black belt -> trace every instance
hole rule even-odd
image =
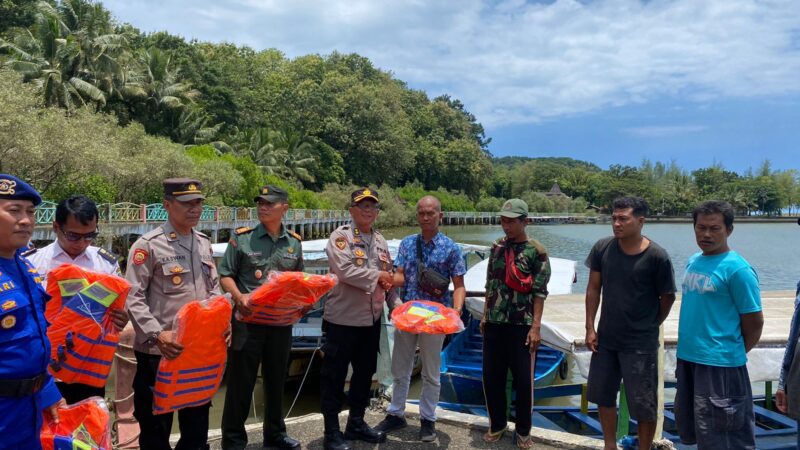
[[[46,373],[43,373],[35,377],[24,379],[0,379],[0,396],[5,397],[25,397],[33,395],[39,392],[43,388],[46,377]]]

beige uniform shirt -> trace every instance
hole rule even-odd
[[[134,349],[141,352],[152,354],[159,354],[158,346],[146,344],[149,334],[172,329],[174,319],[178,311],[184,304],[196,300],[201,300],[220,294],[218,274],[212,257],[211,242],[207,236],[193,229],[191,235],[180,236],[168,221],[156,229],[143,235],[136,241],[130,250],[126,272],[126,278],[132,287],[127,298],[127,309],[136,334]]]
[[[381,318],[384,303],[387,299],[387,292],[378,285],[379,271],[392,271],[392,262],[387,243],[383,236],[375,230],[369,235],[362,235],[354,225],[345,225],[336,229],[331,235],[326,247],[330,270],[340,280],[329,294],[324,307],[324,320],[340,325],[355,326],[371,326]],[[389,299],[396,295],[392,289],[388,294]]]

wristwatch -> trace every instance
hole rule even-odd
[[[152,332],[147,334],[147,338],[145,342],[146,344],[151,345],[155,345],[157,341],[159,336],[163,330],[162,331]]]

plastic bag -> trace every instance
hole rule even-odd
[[[209,402],[219,388],[226,362],[227,350],[224,334],[230,325],[232,308],[227,296],[217,296],[206,300],[190,302],[182,307],[176,315],[173,328],[176,342],[185,347],[177,358],[170,360],[161,357],[154,389],[153,414],[162,414],[188,407],[202,405]]]
[[[391,320],[395,327],[403,331],[416,334],[424,333],[427,334],[450,334],[460,332],[464,330],[464,325],[457,311],[440,303],[430,301],[418,300],[411,300],[394,309],[391,315]]]
[[[111,427],[111,416],[106,402],[100,397],[91,397],[80,402],[58,409],[59,423],[54,423],[50,417],[46,415],[40,433],[40,438],[43,450],[70,449],[112,450]]]
[[[48,275],[48,284],[47,291],[52,297],[46,308],[46,317],[50,324],[46,332],[51,344],[51,357],[49,365],[49,372],[58,379],[67,383],[81,383],[96,387],[103,387],[110,371],[120,334],[112,322],[110,310],[114,309],[123,310],[130,286],[126,280],[115,275],[90,271],[71,264],[64,264],[51,271]]]
[[[337,284],[338,280],[335,274],[318,275],[301,272],[271,272],[264,284],[251,293],[248,305],[253,312],[248,316],[242,316],[237,312],[236,318],[244,322],[257,324],[282,326],[291,325],[299,321],[308,309]]]

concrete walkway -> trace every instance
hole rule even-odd
[[[428,449],[438,448],[447,449],[516,449],[512,442],[513,424],[509,424],[511,428],[499,442],[491,444],[484,443],[481,437],[488,424],[485,418],[441,410],[437,411],[438,419],[436,427],[438,438],[434,443],[423,443],[418,440],[419,418],[416,405],[408,405],[407,416],[409,424],[407,428],[391,434],[386,443],[377,445],[354,441],[354,448],[359,450],[372,449],[390,449],[407,450],[411,448]],[[534,428],[533,433],[535,443],[534,448],[538,450],[565,449],[602,449],[600,441],[548,430]],[[321,414],[312,414],[287,420],[287,429],[290,436],[301,441],[303,449],[322,449],[323,422]],[[247,425],[249,440],[248,449],[261,449],[263,445],[263,438],[260,424]],[[221,449],[219,430],[212,430],[209,435],[211,449]],[[368,423],[374,425],[384,418],[384,413],[370,411],[366,414]],[[346,417],[346,412],[340,416],[343,430]]]

